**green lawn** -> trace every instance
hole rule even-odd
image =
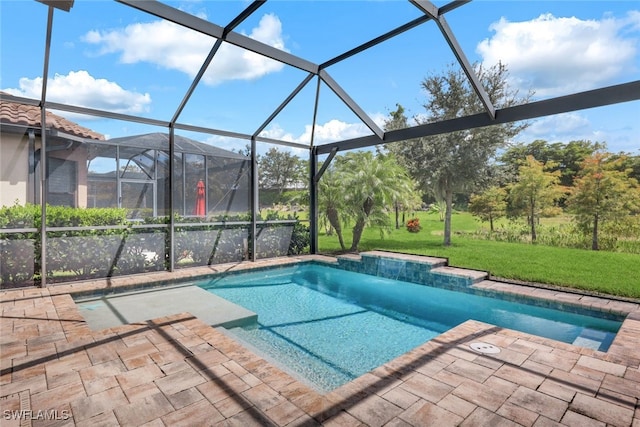
[[[449,258],[449,265],[487,271],[497,277],[564,286],[627,297],[640,298],[640,255],[599,251],[592,251],[527,244],[498,242],[473,239],[453,234],[451,247],[445,248],[442,244],[442,236],[443,224],[435,214],[419,213],[419,217],[423,228],[419,233],[410,233],[403,227],[381,238],[379,229],[366,229],[360,244],[360,251],[373,250],[377,249]],[[453,231],[473,231],[482,225],[469,214],[462,213],[453,215]],[[340,251],[337,236],[328,236],[321,234],[319,238],[319,250],[324,253]],[[345,240],[349,247],[351,242],[351,229],[346,226]]]

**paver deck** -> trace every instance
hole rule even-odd
[[[640,311],[638,304],[569,294],[567,300],[629,313],[609,352],[599,352],[470,320],[330,393],[320,394],[241,346],[238,342],[187,312],[96,331],[90,329],[71,296],[75,293],[130,286],[165,276],[153,275],[53,286],[43,289],[23,289],[0,292],[2,315],[0,326],[0,402],[2,426],[139,426],[192,426],[209,425],[232,426],[446,426],[450,425],[473,426],[640,426]],[[537,289],[485,281],[476,285],[492,288],[508,287],[508,292],[530,294]],[[501,348],[500,354],[482,354],[470,349],[469,344],[481,341]],[[174,273],[170,276],[195,276],[213,271],[210,267]],[[257,267],[260,262],[236,266],[219,266],[215,269]],[[549,290],[551,299],[563,297],[558,291]],[[293,259],[268,261],[288,263]]]

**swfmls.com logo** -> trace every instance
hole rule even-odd
[[[21,420],[25,419],[32,420],[66,420],[70,418],[70,411],[66,410],[59,411],[55,410],[41,410],[37,411],[27,410],[3,410],[3,418],[6,420]]]

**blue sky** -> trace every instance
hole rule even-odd
[[[533,88],[536,100],[640,79],[640,1],[487,1],[477,0],[445,15],[469,61],[491,65],[501,60],[510,69],[511,85],[524,93]],[[48,100],[162,120],[170,120],[215,40],[114,2],[77,0],[70,12],[55,11],[48,85]],[[235,30],[318,64],[422,15],[419,9],[405,1],[296,1],[270,0]],[[441,73],[455,59],[434,22],[428,22],[369,50],[330,67],[326,70],[380,126],[398,102],[404,106],[409,116],[423,115],[426,96],[419,84],[427,75]],[[224,44],[179,119],[181,123],[252,134],[305,77],[307,73]],[[1,89],[14,95],[39,98],[41,88],[47,7],[33,0],[0,1],[1,27]],[[610,151],[625,151],[640,155],[640,101],[538,119],[514,141],[529,142],[539,138],[558,143],[581,139],[606,142]],[[316,131],[316,144],[369,134],[370,130],[325,86],[321,88]],[[308,144],[316,86],[315,78],[263,132],[264,136]],[[248,5],[249,1],[187,1],[165,2],[223,27]],[[166,130],[136,123],[61,114],[111,138]],[[184,133],[224,148],[242,148],[248,141]]]

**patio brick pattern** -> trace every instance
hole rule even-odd
[[[55,286],[43,289],[23,289],[0,292],[2,315],[0,326],[0,405],[3,411],[2,426],[112,426],[198,426],[202,425],[227,426],[457,426],[640,426],[640,311],[637,304],[588,297],[585,302],[631,310],[608,353],[599,352],[474,321],[467,322],[325,395],[317,392],[248,350],[222,332],[185,313],[99,331],[90,330],[75,305],[70,292],[112,286],[101,282]],[[468,346],[479,340],[501,348],[498,354],[478,354]],[[537,289],[512,286],[508,292],[537,293]],[[127,286],[147,277],[122,279]],[[24,410],[22,419],[9,416]],[[504,287],[508,285],[490,283],[485,286]]]

